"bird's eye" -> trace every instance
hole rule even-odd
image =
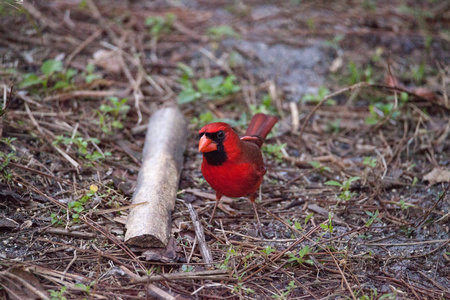
[[[224,139],[225,137],[225,133],[222,129],[221,131],[218,131],[217,134],[217,138],[220,139]]]

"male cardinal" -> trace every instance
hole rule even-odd
[[[203,161],[201,167],[202,173],[205,179],[216,192],[216,203],[211,218],[210,222],[214,215],[218,202],[223,195],[230,197],[238,197],[247,196],[252,203],[260,227],[259,219],[254,202],[260,185],[266,172],[264,165],[262,154],[260,149],[267,135],[278,120],[275,116],[259,113],[254,115],[244,136],[240,138],[232,128],[227,124],[222,122],[212,123],[205,126],[199,131],[199,150],[203,155]]]

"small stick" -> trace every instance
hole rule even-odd
[[[144,283],[157,281],[180,280],[196,279],[197,280],[205,279],[222,280],[233,281],[237,281],[237,278],[230,277],[228,270],[204,270],[206,271],[183,272],[170,273],[164,274],[145,276],[139,276],[132,273],[126,273],[132,278],[130,283]],[[120,268],[123,269],[123,267]]]
[[[196,235],[199,245],[202,256],[205,263],[208,268],[211,268],[212,266],[213,261],[211,253],[207,245],[203,228],[201,223],[199,220],[198,215],[196,211],[193,207],[191,203],[186,202],[195,230]]]

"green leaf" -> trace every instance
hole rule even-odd
[[[181,62],[177,63],[177,68],[181,70],[183,75],[187,77],[188,78],[190,78],[194,76],[194,72],[191,67]]]
[[[379,121],[380,120],[376,117],[374,116],[370,116],[368,117],[367,117],[365,121],[367,125],[376,125]]]
[[[91,83],[95,80],[97,79],[101,79],[103,77],[99,74],[90,74],[85,77],[85,79],[86,83],[90,84]]]
[[[113,107],[112,107],[108,105],[102,104],[99,109],[100,109],[100,111],[107,113],[111,112],[112,110],[113,112]]]
[[[61,61],[52,60],[48,60],[44,62],[41,67],[41,71],[46,75],[49,76],[56,72],[58,72],[62,71],[63,67],[63,65]]]
[[[305,226],[307,223],[314,214],[315,213],[309,213],[306,217],[304,222]]]
[[[183,87],[185,89],[193,89],[193,86],[190,80],[185,76],[184,76],[180,78],[179,77],[178,81]]]
[[[66,75],[66,80],[69,81],[70,81],[70,79],[78,73],[78,71],[74,69],[70,68],[66,71],[65,77]]]
[[[214,76],[216,77],[208,78],[202,78],[197,81],[197,87],[199,91],[200,92],[204,94],[214,94],[216,88],[217,89],[224,81],[224,80],[223,76]]]
[[[302,258],[307,254],[309,253],[310,249],[309,245],[306,245],[305,247],[298,252],[298,255]]]
[[[316,168],[320,168],[321,165],[320,162],[315,161],[311,161],[307,163],[310,164],[313,168],[318,169]]]
[[[342,183],[341,183],[337,181],[328,181],[323,184],[331,186],[337,186],[342,187]]]
[[[238,38],[241,36],[231,27],[226,25],[220,25],[222,26],[217,26],[211,27],[207,30],[207,34],[212,37],[216,39],[221,39],[225,37],[229,37]]]
[[[178,104],[183,104],[191,102],[201,98],[202,94],[201,93],[196,91],[193,89],[186,89],[182,91],[181,91],[178,97]]]
[[[123,129],[122,128],[124,127],[122,123],[120,121],[116,120],[111,123],[111,124],[113,128]]]
[[[88,64],[86,67],[86,73],[87,71],[90,75],[94,70],[95,68],[94,64]]]
[[[64,81],[58,81],[52,88],[52,90],[56,90],[65,88],[71,85],[68,82]]]
[[[37,84],[41,84],[43,80],[39,78],[36,74],[30,73],[31,74],[27,74],[24,76],[24,80],[19,84],[19,88],[24,88]]]
[[[240,86],[234,83],[234,82],[236,79],[237,78],[233,75],[229,75],[225,80],[221,86],[220,91],[221,95],[224,96],[234,93],[238,92],[240,90]]]
[[[359,180],[361,178],[358,176],[354,176],[356,177],[352,177],[347,180],[349,183]]]

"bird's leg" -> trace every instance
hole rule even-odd
[[[249,198],[253,206],[254,211],[257,219],[258,227],[258,233],[259,231],[262,235],[262,226],[260,222],[259,216],[257,210],[255,202],[256,197],[256,193],[252,194],[251,194]]]
[[[214,217],[216,209],[220,200],[222,196],[223,195],[217,192],[216,193],[216,202],[214,206],[213,211],[211,215],[211,219],[210,217],[209,223],[211,223]]]

